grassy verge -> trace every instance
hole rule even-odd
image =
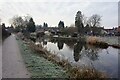
[[[21,52],[22,55],[25,62],[26,66],[28,70],[31,74],[31,77],[34,78],[66,78],[69,76],[65,73],[67,72],[61,68],[63,67],[61,67],[56,64],[54,64],[50,61],[49,61],[43,57],[40,57],[38,53],[36,53],[29,48],[28,45],[24,44],[22,40],[18,39],[17,39]]]

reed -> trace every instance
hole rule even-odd
[[[105,42],[103,42],[100,38],[92,36],[91,36],[87,38],[86,41],[87,44],[94,45],[94,46],[106,49],[107,48],[110,46],[114,48],[116,48],[120,49],[120,45],[118,44],[109,44]]]

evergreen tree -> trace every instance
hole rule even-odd
[[[62,21],[60,21],[58,25],[59,28],[64,28],[64,22]]]
[[[43,27],[48,27],[48,24],[44,22],[43,25]]]
[[[78,11],[75,18],[75,26],[77,27],[78,31],[78,33],[83,33],[83,30],[84,26],[82,21],[83,17],[81,11]]]
[[[35,25],[35,21],[34,23],[33,18],[30,18],[30,19],[27,25],[27,31],[30,32],[35,32],[36,28]]]

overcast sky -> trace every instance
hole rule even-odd
[[[9,25],[9,21],[12,17],[16,15],[23,16],[27,14],[28,14],[33,17],[34,20],[36,24],[43,24],[43,22],[47,22],[49,26],[57,26],[60,20],[64,21],[65,25],[65,26],[69,26],[75,22],[75,16],[78,10],[79,12],[79,10],[87,17],[89,17],[94,14],[98,14],[103,17],[102,18],[101,25],[104,26],[106,27],[104,28],[110,28],[118,26],[118,4],[117,0],[116,0],[113,2],[109,2],[106,0],[106,2],[99,2],[91,1],[91,2],[86,0],[86,2],[77,1],[79,0],[72,2],[74,1],[53,1],[51,2],[46,0],[44,1],[41,0],[41,1],[36,0],[36,2],[30,1],[29,2],[24,0],[19,1],[13,1],[15,0],[7,1],[5,0],[0,2],[0,17],[2,21],[3,22],[7,24],[5,25]]]

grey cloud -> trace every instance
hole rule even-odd
[[[97,14],[96,13],[101,15],[103,20],[102,21],[103,24],[102,25],[108,26],[113,27],[111,26],[116,26],[117,22],[117,19],[115,19],[119,16],[117,16],[118,12],[117,12],[118,10],[116,4],[117,3],[111,2],[112,3],[108,2],[101,2],[97,3],[93,2],[94,3],[90,2],[76,2],[73,1],[69,2],[6,2],[0,6],[0,10],[1,10],[0,16],[1,16],[3,21],[7,22],[10,17],[12,17],[17,14],[20,15],[30,14],[33,17],[37,24],[41,24],[45,21],[49,23],[51,25],[57,25],[60,19],[61,20],[65,20],[63,21],[67,24],[65,25],[69,25],[73,23],[74,23],[74,21],[75,15],[78,10],[81,10],[85,15],[89,17],[90,16],[93,14]]]

